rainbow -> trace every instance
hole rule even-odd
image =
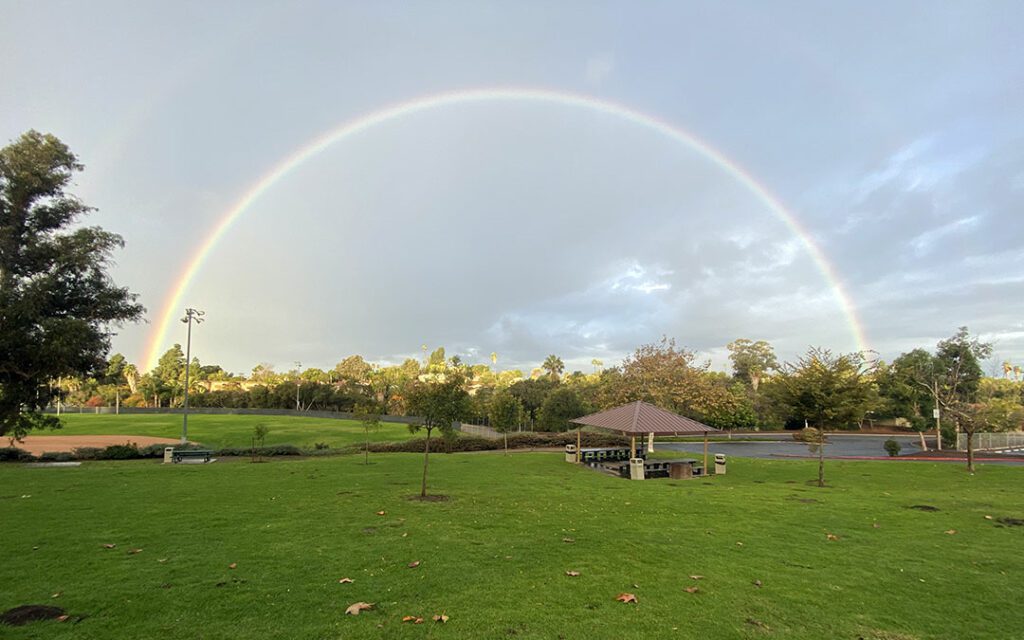
[[[868,342],[850,299],[836,272],[810,234],[779,200],[744,169],[712,146],[686,131],[658,118],[616,103],[580,94],[533,88],[483,88],[448,92],[419,97],[391,105],[347,121],[315,138],[286,157],[267,172],[223,215],[203,242],[196,248],[178,276],[161,308],[159,319],[148,342],[145,369],[150,370],[156,366],[161,350],[165,349],[170,328],[183,308],[183,298],[208,256],[236,221],[265,193],[290,173],[334,144],[378,126],[418,113],[466,104],[496,102],[523,102],[549,104],[585,109],[615,117],[660,134],[693,150],[732,176],[768,208],[800,241],[829,285],[849,325],[859,350],[868,351]]]

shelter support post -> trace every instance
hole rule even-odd
[[[654,453],[654,439],[655,435],[652,431],[648,434],[647,453]]]
[[[704,473],[707,474],[708,472],[708,434],[705,430],[704,435],[704,456],[703,454]]]
[[[576,463],[579,464],[581,457],[581,433],[579,427],[577,430],[577,436],[576,459]]]
[[[629,455],[630,460],[635,457],[636,447],[636,437],[635,433],[631,435],[631,445]]]

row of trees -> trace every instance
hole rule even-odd
[[[408,397],[417,382],[441,382],[456,373],[463,378],[469,397],[466,418],[504,428],[556,431],[568,429],[571,418],[634,400],[644,400],[723,429],[779,429],[821,425],[833,429],[857,428],[878,423],[906,426],[921,431],[936,428],[950,439],[958,424],[966,431],[970,406],[984,404],[989,414],[995,409],[1010,417],[999,424],[987,418],[983,428],[1010,428],[1022,403],[1024,383],[1006,378],[986,378],[980,366],[992,349],[963,328],[931,350],[915,349],[888,363],[869,359],[865,353],[837,354],[815,347],[793,361],[780,363],[769,342],[740,339],[728,345],[733,374],[711,371],[708,363],[669,339],[639,347],[617,367],[566,374],[563,361],[553,354],[528,376],[519,370],[496,371],[490,364],[466,364],[460,356],[447,357],[442,346],[421,360],[409,359],[397,366],[373,365],[358,355],[347,357],[330,370],[312,368],[278,373],[264,363],[254,368],[249,376],[232,375],[217,365],[203,365],[194,358],[189,373],[193,406],[287,408],[353,411],[370,405],[380,414],[411,414]],[[90,405],[122,403],[135,406],[178,406],[183,395],[185,363],[180,347],[175,345],[151,372],[141,375],[118,353],[108,361],[103,375],[87,378],[65,378],[54,380],[70,403]],[[935,408],[948,419],[934,420]]]

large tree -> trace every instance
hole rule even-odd
[[[733,373],[735,378],[751,385],[752,390],[756,393],[763,376],[779,367],[772,345],[762,339],[755,342],[747,339],[737,339],[726,346],[730,353],[729,358],[732,363]]]
[[[992,345],[970,336],[967,327],[960,327],[954,335],[937,343],[935,355],[928,359],[919,355],[915,358],[914,367],[907,373],[918,387],[926,391],[932,401],[934,408],[941,412],[948,411],[960,404],[973,404],[977,402],[979,389],[983,375],[980,363],[991,355]],[[936,426],[936,447],[941,449],[941,436],[938,423]],[[959,421],[959,414],[953,412],[953,422]]]
[[[558,381],[565,368],[563,361],[556,354],[550,354],[545,360],[541,367],[547,372],[549,380]]]
[[[574,388],[562,386],[549,393],[541,407],[538,415],[540,428],[545,431],[559,432],[568,430],[570,426],[569,420],[583,416],[587,411]]]
[[[621,375],[602,375],[602,381],[610,386],[602,395],[602,404],[612,406],[638,400],[649,402],[664,409],[699,419],[705,419],[735,410],[738,405],[737,399],[722,382],[708,372],[709,362],[699,362],[693,352],[677,346],[674,340],[665,337],[658,343],[644,344],[622,362]]]
[[[145,309],[136,302],[136,295],[114,284],[107,272],[114,250],[124,245],[121,237],[97,227],[77,226],[80,217],[92,210],[67,190],[75,173],[83,168],[73,153],[56,137],[31,130],[0,151],[0,436],[19,438],[36,426],[58,427],[58,419],[40,413],[52,397],[47,382],[58,377],[101,373],[114,326],[140,319]]]

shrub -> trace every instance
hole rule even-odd
[[[894,439],[890,438],[884,442],[884,448],[890,457],[894,457],[898,456],[902,448],[899,442]]]
[[[257,456],[297,456],[303,454],[302,450],[293,445],[287,444],[281,444],[254,448]],[[225,448],[215,451],[215,455],[220,456],[251,456],[255,451],[251,448]]]
[[[81,447],[73,449],[74,458],[78,460],[96,460],[101,459],[101,455],[104,449],[93,447]]]
[[[44,452],[38,457],[39,461],[48,462],[66,462],[74,459],[74,455],[69,452]]]
[[[102,450],[99,455],[100,459],[111,460],[116,460],[133,459],[142,457],[139,449],[137,445],[130,442],[126,444],[111,445]]]
[[[315,451],[316,450],[326,450],[330,448],[330,445],[327,443],[319,442],[314,444]]]
[[[15,447],[0,447],[0,462],[20,462],[31,461],[35,459],[33,455],[22,449]]]

